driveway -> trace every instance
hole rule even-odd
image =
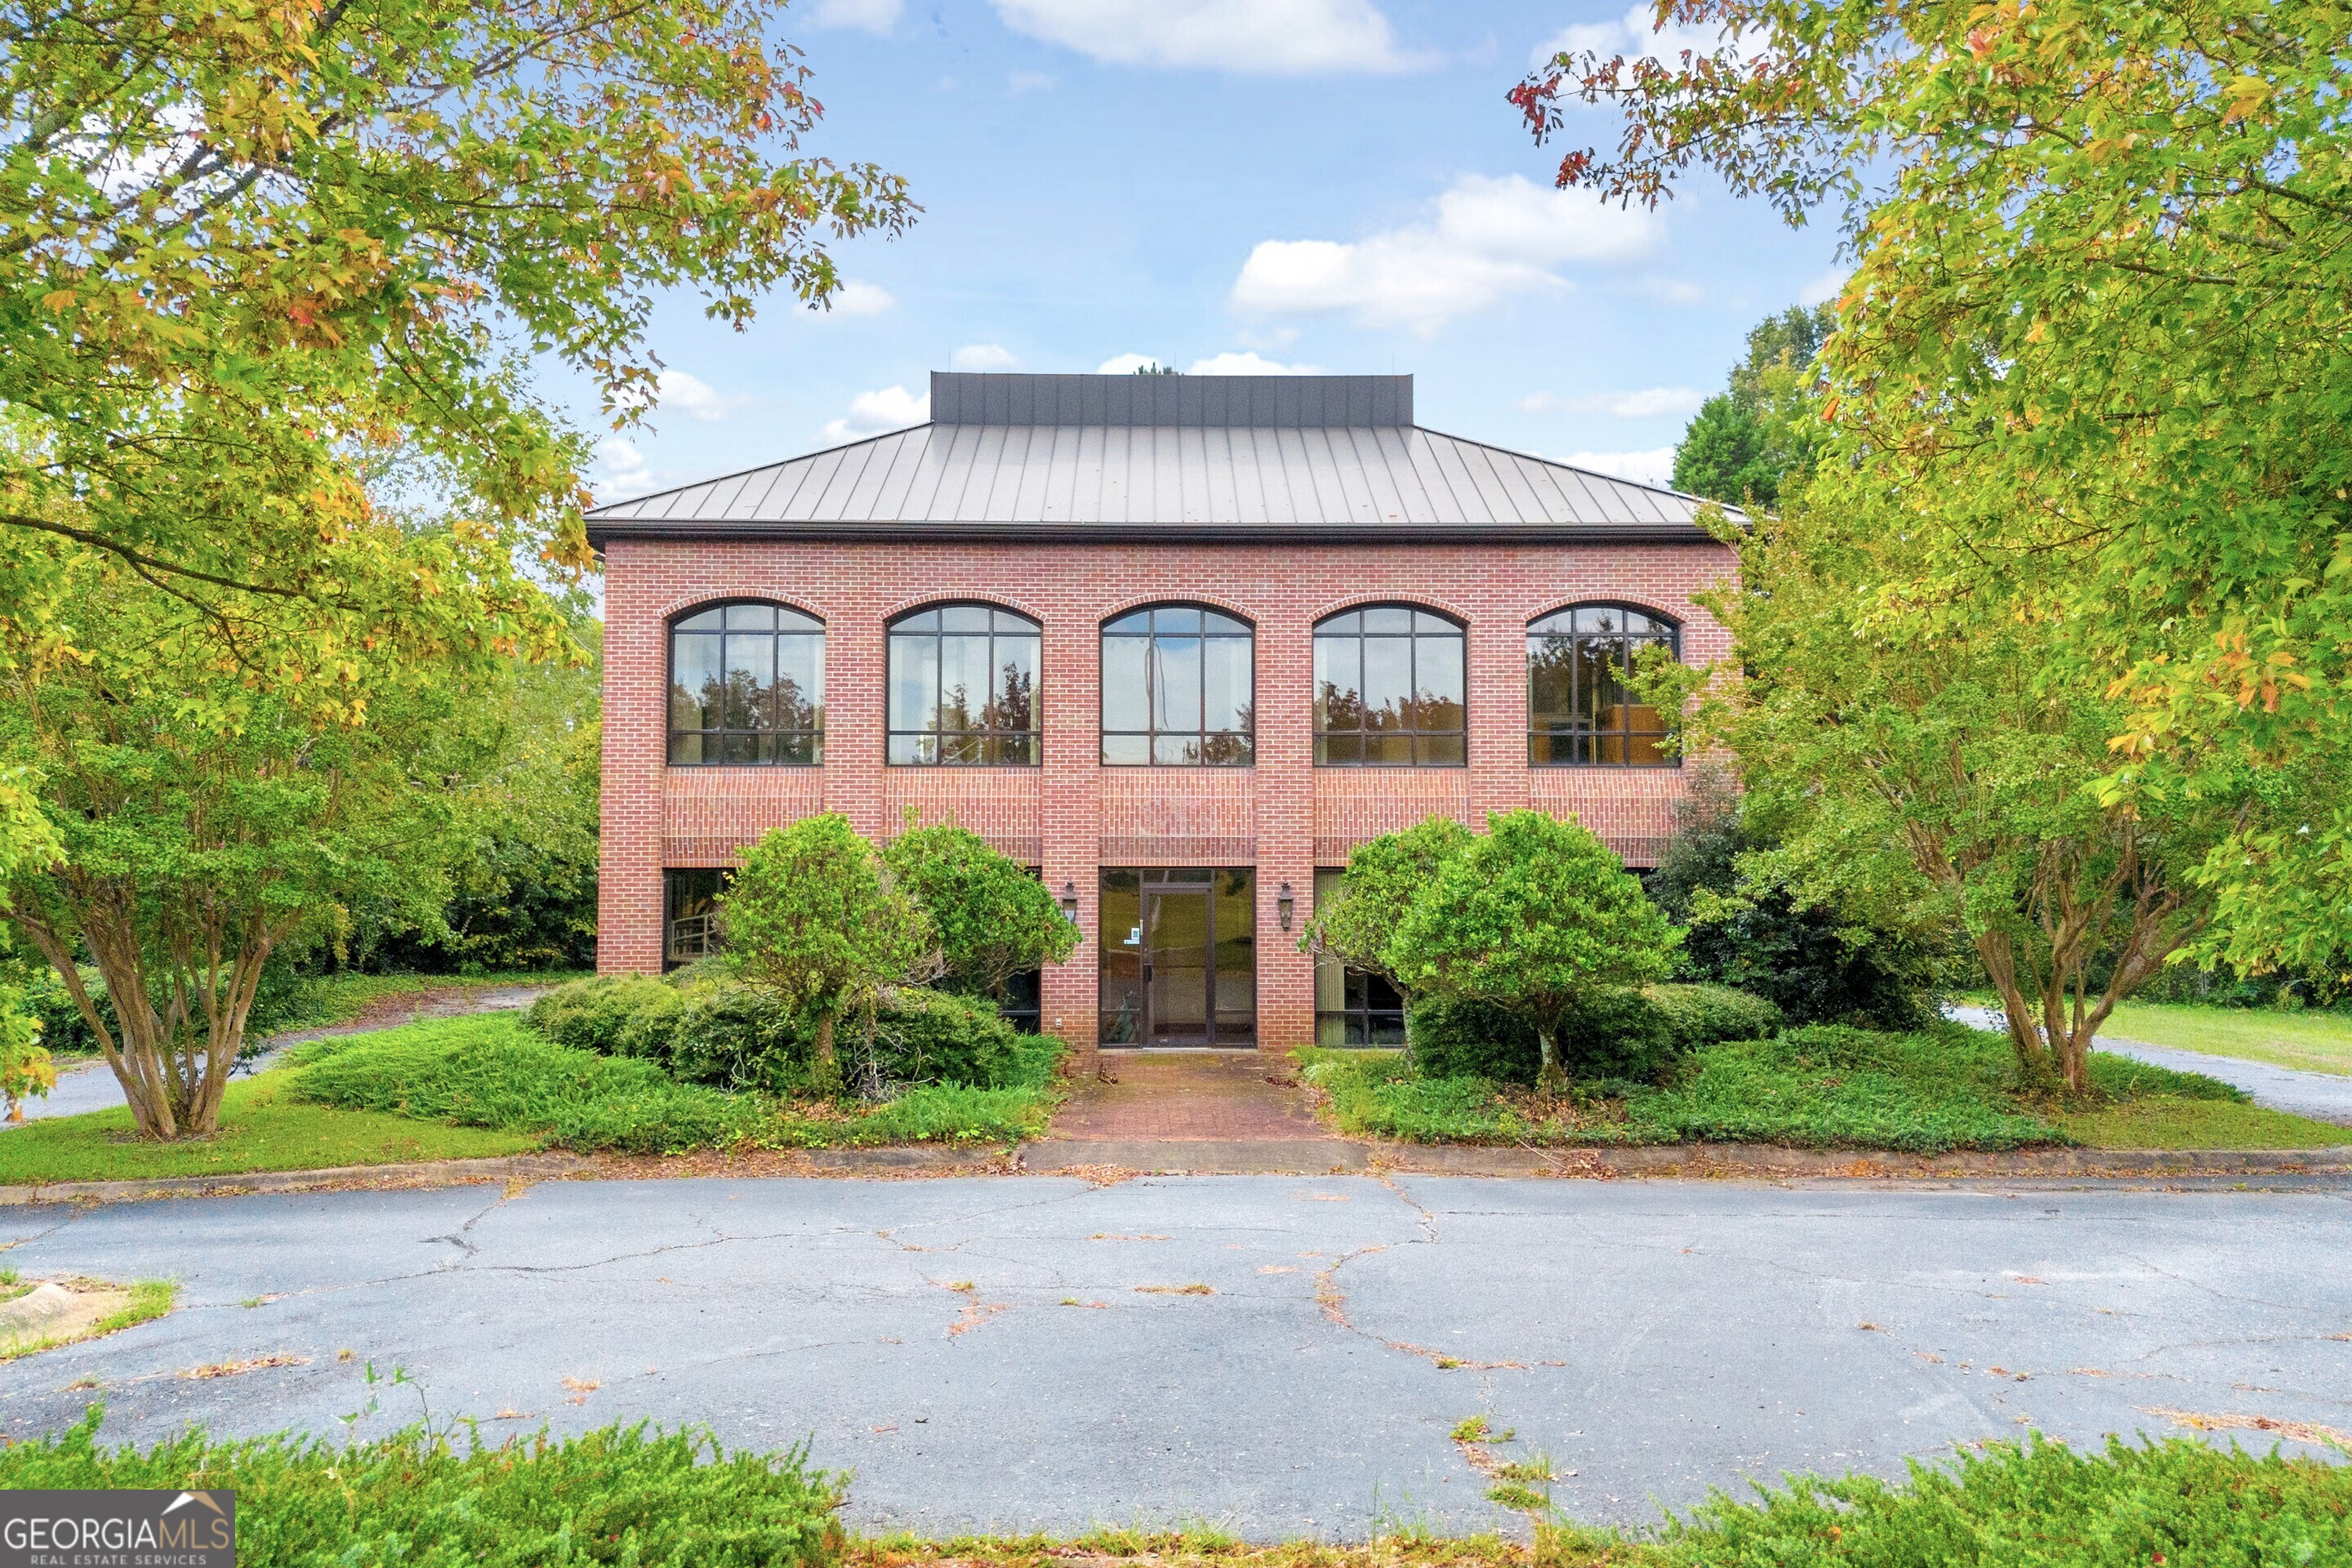
[[[191,1200],[0,1214],[19,1271],[184,1279],[183,1306],[166,1320],[0,1368],[0,1432],[19,1439],[58,1428],[103,1398],[108,1438],[148,1441],[193,1423],[239,1435],[295,1426],[334,1436],[365,1403],[364,1363],[415,1378],[436,1417],[475,1416],[491,1435],[633,1419],[709,1423],[730,1446],[812,1445],[815,1463],[856,1469],[848,1516],[861,1528],[1074,1531],[1097,1523],[1205,1521],[1252,1538],[1361,1538],[1389,1525],[1515,1529],[1448,1433],[1473,1414],[1518,1436],[1498,1457],[1549,1454],[1565,1509],[1585,1521],[1645,1522],[1722,1488],[1794,1470],[1900,1472],[1902,1460],[2037,1427],[2082,1445],[2110,1432],[2176,1430],[2168,1410],[2352,1426],[2352,1272],[2341,1268],[2352,1187],[2272,1191],[1276,1177],[1165,1178],[1107,1185],[1044,1176],[920,1181],[685,1180]],[[357,1430],[378,1433],[418,1413],[414,1390],[392,1388]],[[184,1369],[275,1356],[299,1363],[195,1381]]]

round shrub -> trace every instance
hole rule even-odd
[[[1482,1002],[1423,1000],[1411,1010],[1409,1031],[1419,1072],[1423,1078],[1480,1077],[1502,1083],[1533,1086],[1541,1065],[1540,1047],[1533,1027],[1511,1011]],[[1608,988],[1585,994],[1562,1016],[1558,1044],[1561,1066],[1570,1080],[1651,1079],[1671,1066],[1678,1043],[1664,1014],[1638,991]]]
[[[952,1082],[991,1088],[1014,1081],[1018,1071],[1020,1035],[988,1001],[933,991],[907,989],[898,992],[892,1004],[877,1011],[874,1046],[875,1066],[884,1081],[908,1083]],[[858,1021],[848,1024],[845,1051],[854,1058],[864,1053]]]
[[[812,1052],[810,1037],[774,991],[719,973],[691,984],[684,990],[671,1031],[670,1063],[675,1075],[685,1080],[740,1089],[760,1089],[781,1093],[801,1085]]]
[[[1769,999],[1730,986],[1705,984],[1651,985],[1643,994],[1664,1017],[1678,1048],[1686,1051],[1726,1041],[1767,1038],[1779,1034],[1786,1023],[1780,1007]]]
[[[679,999],[671,986],[659,978],[640,974],[598,975],[558,986],[534,1001],[527,1016],[531,1026],[556,1043],[606,1054],[659,1054],[645,1050],[625,1053],[621,1043],[623,1032],[634,1015],[643,1008],[675,1010]]]

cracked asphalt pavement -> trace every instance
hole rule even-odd
[[[1549,1456],[1565,1510],[1583,1521],[1644,1523],[1721,1489],[1799,1471],[1901,1473],[1903,1460],[2036,1427],[2075,1443],[2179,1429],[2166,1411],[2352,1426],[2352,1273],[2341,1266],[2352,1188],[2323,1183],[2286,1192],[1400,1178],[1164,1177],[1096,1187],[1077,1179],[647,1181],[272,1195],[10,1211],[0,1226],[20,1272],[182,1280],[181,1306],[162,1321],[0,1367],[0,1433],[20,1439],[62,1427],[102,1398],[108,1439],[150,1441],[195,1423],[223,1436],[299,1428],[337,1438],[367,1401],[363,1365],[412,1377],[348,1430],[374,1435],[417,1415],[477,1417],[488,1436],[633,1420],[708,1424],[730,1446],[809,1445],[815,1464],[855,1472],[846,1513],[864,1529],[1075,1531],[1097,1523],[1208,1522],[1251,1538],[1361,1538],[1386,1528],[1517,1529],[1448,1433],[1473,1414],[1518,1436],[1499,1457]],[[277,1356],[299,1363],[194,1381],[184,1369]]]

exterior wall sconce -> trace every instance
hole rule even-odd
[[[1066,880],[1059,900],[1060,910],[1066,919],[1075,926],[1079,922],[1079,900],[1074,879]]]
[[[1286,880],[1280,884],[1276,901],[1278,920],[1281,930],[1286,932],[1292,929],[1295,911],[1295,900],[1291,884]]]

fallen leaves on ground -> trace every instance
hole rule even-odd
[[[234,1376],[265,1369],[308,1364],[308,1358],[281,1353],[239,1360],[205,1364],[184,1369],[177,1374],[184,1379],[201,1380]]]

